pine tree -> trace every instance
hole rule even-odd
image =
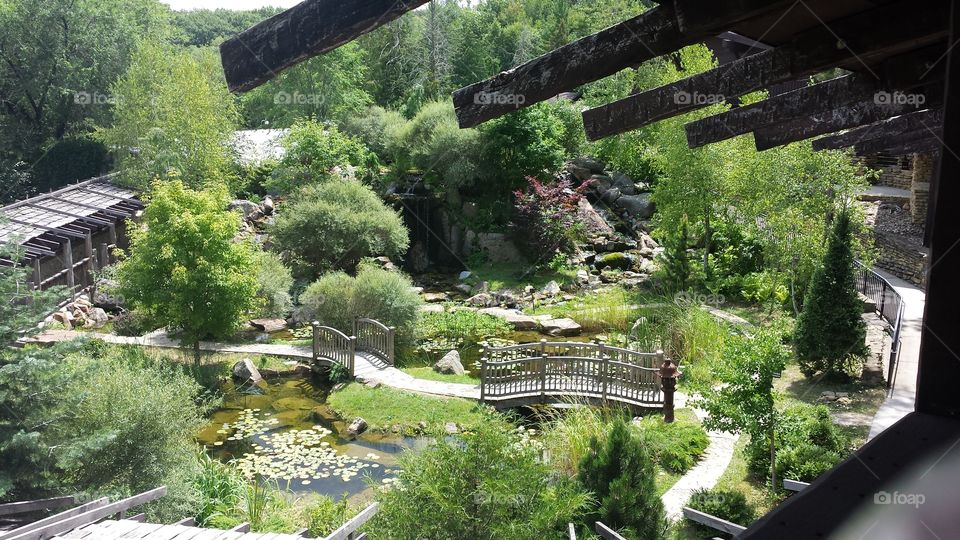
[[[679,228],[676,234],[668,239],[662,256],[664,279],[672,291],[685,291],[689,285],[691,269],[687,248],[689,242],[688,221],[685,214],[681,220]]]
[[[594,494],[598,504],[596,511],[587,515],[587,525],[592,530],[596,521],[600,521],[631,539],[648,540],[663,538],[667,528],[664,506],[656,491],[655,481],[656,473],[653,462],[640,436],[632,432],[630,427],[619,418],[613,425],[605,440],[592,439],[589,453],[580,464],[578,478],[582,485]]]
[[[846,376],[849,360],[865,353],[865,324],[862,319],[862,304],[856,288],[850,217],[846,208],[837,217],[821,267],[814,273],[795,332],[795,348],[801,368],[808,377],[820,371],[830,376]]]

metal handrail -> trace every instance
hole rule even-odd
[[[888,364],[887,383],[888,389],[894,388],[899,361],[900,345],[904,304],[902,296],[886,279],[856,259],[855,264],[857,268],[856,281],[857,288],[860,293],[874,301],[877,306],[877,313],[890,325],[891,341],[891,349]]]

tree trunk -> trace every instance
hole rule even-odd
[[[193,345],[195,366],[199,368],[201,364],[201,359],[200,340],[196,339]]]
[[[704,246],[705,246],[703,258],[703,268],[705,279],[709,280],[711,278],[709,266],[709,256],[712,246],[712,230],[710,222],[710,212],[708,208],[704,215],[704,225],[705,229],[704,236]]]
[[[773,427],[771,427],[770,436],[770,445],[771,471],[771,492],[775,493],[777,489],[776,466],[775,436],[775,431]]]

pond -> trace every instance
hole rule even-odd
[[[296,493],[315,493],[337,498],[356,496],[370,489],[370,484],[388,484],[395,478],[397,471],[397,456],[404,450],[422,446],[427,440],[365,433],[354,440],[346,438],[346,423],[340,421],[325,402],[329,389],[313,380],[290,377],[269,380],[263,394],[249,393],[230,382],[226,384],[223,406],[210,415],[209,424],[200,431],[197,438],[211,456],[237,467],[248,477],[258,477],[277,482],[280,488]]]

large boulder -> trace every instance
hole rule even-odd
[[[260,212],[260,206],[251,201],[242,199],[237,199],[230,202],[228,206],[228,210],[239,210],[243,216],[244,219],[248,219],[253,215]]]
[[[232,371],[233,378],[241,383],[255,385],[261,382],[263,378],[259,371],[252,361],[248,358],[244,358],[234,364]]]
[[[623,195],[620,189],[612,187],[602,193],[600,197],[601,201],[602,201],[608,205],[612,205],[616,203]]]
[[[515,310],[494,307],[479,310],[478,313],[484,314],[499,318],[511,324],[515,330],[526,331],[531,330],[535,330],[539,328],[539,322],[534,318],[523,314]]]
[[[109,317],[105,310],[101,308],[92,308],[87,311],[85,326],[97,329],[101,328],[109,322]]]
[[[586,198],[581,198],[578,203],[577,215],[580,222],[585,224],[588,231],[595,234],[611,234],[614,232],[612,227],[608,223],[602,216]]]
[[[542,290],[542,294],[549,296],[554,296],[559,294],[562,292],[559,284],[555,281],[552,280],[546,284]]]
[[[628,176],[622,173],[612,173],[613,187],[617,188],[624,195],[636,195],[638,192],[633,180]]]
[[[595,174],[599,174],[603,173],[605,168],[604,164],[597,160],[586,156],[581,156],[570,161],[575,166],[589,170]]]
[[[459,352],[455,350],[451,350],[433,365],[433,370],[441,374],[456,375],[463,375],[465,371],[460,358]]]
[[[491,294],[487,293],[479,293],[467,299],[466,302],[469,306],[478,307],[489,307],[497,305],[497,301]]]
[[[613,181],[611,177],[601,174],[595,174],[590,176],[588,180],[590,183],[589,189],[590,189],[600,195],[602,195],[613,187]]]
[[[275,210],[275,204],[271,197],[266,196],[263,201],[260,207],[263,214],[268,216],[273,214]]]
[[[583,167],[571,162],[566,164],[565,168],[567,172],[577,180],[581,182],[588,180],[593,173],[589,168]]]
[[[619,252],[612,253],[607,253],[597,257],[593,265],[599,270],[609,269],[618,270],[627,270],[633,267],[633,259],[630,254]]]
[[[250,325],[255,329],[264,332],[271,333],[280,331],[286,329],[287,323],[285,319],[281,318],[262,318],[258,319],[249,320]]]
[[[641,193],[641,194],[629,196],[625,195],[620,197],[617,201],[616,204],[632,217],[640,219],[646,219],[651,217],[656,209],[649,193]]]
[[[361,417],[357,417],[348,425],[346,432],[349,437],[354,438],[361,434],[367,430],[368,426],[367,422]]]
[[[93,296],[93,305],[102,308],[107,311],[112,312],[120,311],[124,306],[125,303],[123,297],[113,292],[118,288],[119,284],[115,281],[107,279],[102,279],[97,281],[95,288],[95,292]]]
[[[541,321],[542,328],[548,335],[555,336],[575,336],[580,334],[582,330],[581,326],[573,320],[568,318],[562,318],[558,319],[550,319]]]

